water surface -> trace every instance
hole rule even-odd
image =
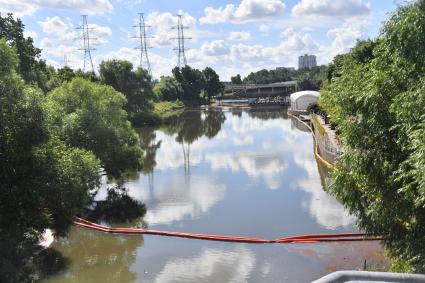
[[[171,125],[158,128],[140,129],[141,143],[145,148],[145,163],[142,171],[132,174],[125,183],[130,195],[146,204],[147,212],[144,218],[135,220],[130,226],[147,226],[152,229],[187,232],[259,237],[273,239],[287,235],[357,231],[354,217],[349,215],[338,201],[323,190],[327,180],[327,171],[315,158],[313,152],[313,140],[310,133],[298,122],[287,117],[285,109],[233,110],[226,111],[189,111]],[[246,244],[213,242],[189,239],[134,235],[130,236],[108,235],[73,227],[68,237],[56,240],[52,247],[69,259],[69,264],[63,272],[49,278],[47,282],[308,282],[334,270],[363,268],[365,258],[368,265],[379,266],[385,264],[378,242],[301,244]],[[97,198],[105,198],[106,190],[102,189]]]

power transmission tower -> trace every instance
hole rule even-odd
[[[178,47],[174,47],[176,48],[172,49],[178,51],[178,61],[177,66],[180,68],[187,65],[186,55],[185,54],[185,50],[188,50],[188,48],[185,48],[185,42],[184,44],[185,39],[192,39],[192,38],[184,36],[184,30],[189,28],[185,26],[183,26],[182,19],[182,15],[178,15],[178,22],[177,26],[172,27],[172,29],[177,29],[178,33],[178,36],[172,39],[176,40],[177,38],[178,43]]]
[[[64,58],[63,67],[68,67],[68,58],[66,54],[65,53]]]
[[[75,29],[82,30],[83,36],[79,39],[83,39],[83,48],[78,49],[80,50],[84,50],[84,66],[83,71],[87,70],[86,69],[86,64],[87,66],[90,61],[90,64],[92,72],[94,72],[93,62],[92,60],[91,51],[96,49],[91,47],[90,42],[92,39],[96,39],[90,37],[89,30],[93,30],[94,28],[92,27],[90,28],[87,23],[87,15],[82,15],[83,20],[83,24]]]
[[[140,67],[144,68],[143,67],[143,59],[145,56],[146,64],[146,70],[147,68],[149,74],[151,74],[151,68],[147,50],[148,49],[147,44],[147,38],[152,38],[151,36],[147,36],[146,33],[146,28],[150,28],[151,26],[145,24],[144,15],[143,13],[139,13],[139,24],[132,26],[138,28],[139,33],[137,37],[136,35],[134,38],[138,38],[140,41],[140,47],[139,47],[135,49],[140,49]]]

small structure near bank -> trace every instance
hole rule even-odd
[[[293,93],[290,96],[290,107],[289,111],[293,114],[306,114],[307,112],[308,107],[313,104],[317,103],[320,93],[317,91],[312,91],[306,90],[308,91],[301,91]]]

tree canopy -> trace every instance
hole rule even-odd
[[[139,118],[136,116],[142,115],[143,112],[150,112],[153,108],[152,101],[154,97],[151,81],[151,77],[145,69],[137,68],[134,72],[132,63],[124,60],[110,60],[101,62],[99,70],[101,82],[111,86],[116,90],[124,94],[127,99],[127,103],[125,105],[125,110],[128,112],[130,120],[134,121]]]
[[[183,89],[179,82],[177,80],[172,77],[166,76],[162,76],[158,84],[156,84],[154,88],[154,92],[158,97],[159,99],[167,101],[183,100],[184,96]]]
[[[296,70],[292,68],[288,68],[280,67],[273,70],[268,70],[264,69],[256,72],[252,72],[242,80],[244,84],[266,84],[278,82],[282,82],[295,80],[298,81],[298,86],[299,90],[319,90],[322,86],[324,76],[325,78],[327,66],[318,66],[310,69],[306,69]],[[233,81],[239,81],[237,76],[232,78],[232,83],[236,83]]]
[[[68,145],[86,149],[92,151],[99,157],[106,172],[114,176],[118,176],[127,169],[136,169],[140,167],[142,153],[137,144],[138,136],[127,119],[127,112],[123,109],[127,101],[123,94],[119,93],[111,87],[90,82],[82,78],[75,78],[71,81],[64,83],[47,95],[45,107],[48,117],[49,126],[53,133]]]
[[[328,113],[340,132],[345,152],[339,159],[330,189],[358,218],[358,225],[372,234],[384,236],[386,245],[392,254],[409,262],[416,272],[425,272],[425,188],[425,48],[425,0],[419,0],[399,7],[384,25],[377,40],[362,41],[348,54],[337,56],[331,65],[327,75],[328,80],[321,92],[320,104]]]
[[[175,67],[172,71],[173,77],[180,85],[183,90],[183,95],[182,99],[185,101],[199,101],[204,99],[209,100],[213,96],[215,96],[222,92],[224,85],[220,82],[218,74],[211,68],[207,66],[203,71],[195,69],[189,66],[185,66],[182,68]],[[202,95],[205,94],[205,97]]]
[[[46,95],[34,84],[27,84],[18,73],[19,69],[19,60],[14,47],[10,47],[5,39],[0,39],[0,116],[0,208],[2,212],[0,216],[0,281],[17,282],[32,281],[27,276],[31,274],[29,261],[34,258],[32,252],[44,229],[51,228],[57,234],[62,235],[66,233],[75,215],[81,213],[84,207],[91,203],[99,187],[102,170],[112,177],[118,178],[128,169],[140,170],[143,156],[141,148],[137,145],[138,136],[127,119],[127,113],[123,108],[127,101],[125,97],[111,87],[88,81],[84,78],[78,77],[64,83]],[[128,204],[130,198],[124,194],[118,194],[123,197]],[[141,206],[140,202],[132,202],[133,207]],[[138,214],[144,210],[137,209]]]
[[[0,16],[0,38],[4,38],[10,46],[15,48],[19,60],[18,63],[18,72],[27,83],[34,83],[41,89],[46,92],[54,87],[53,83],[54,69],[46,65],[45,61],[41,59],[41,49],[35,47],[33,39],[30,37],[24,37],[24,25],[20,19],[15,19],[11,13],[4,17]]]
[[[240,74],[236,74],[238,75],[231,77],[231,83],[236,84],[242,84],[242,80]]]
[[[17,64],[18,58],[14,50],[7,45],[5,39],[0,39],[0,60],[2,64],[0,71],[0,110],[1,123],[0,132],[0,207],[2,212],[0,216],[0,279],[8,278],[8,281],[21,281],[21,274],[20,269],[24,266],[21,255],[27,253],[27,244],[36,243],[41,233],[47,228],[52,228],[60,235],[66,231],[70,224],[74,215],[79,212],[88,201],[94,189],[98,187],[100,163],[94,154],[86,150],[69,146],[50,134],[44,109],[45,95],[35,87],[26,85],[15,70],[19,69]]]

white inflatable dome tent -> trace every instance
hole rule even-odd
[[[315,103],[317,103],[320,93],[317,91],[300,91],[294,93],[290,95],[290,110],[292,111],[301,112],[305,112],[309,106]]]

